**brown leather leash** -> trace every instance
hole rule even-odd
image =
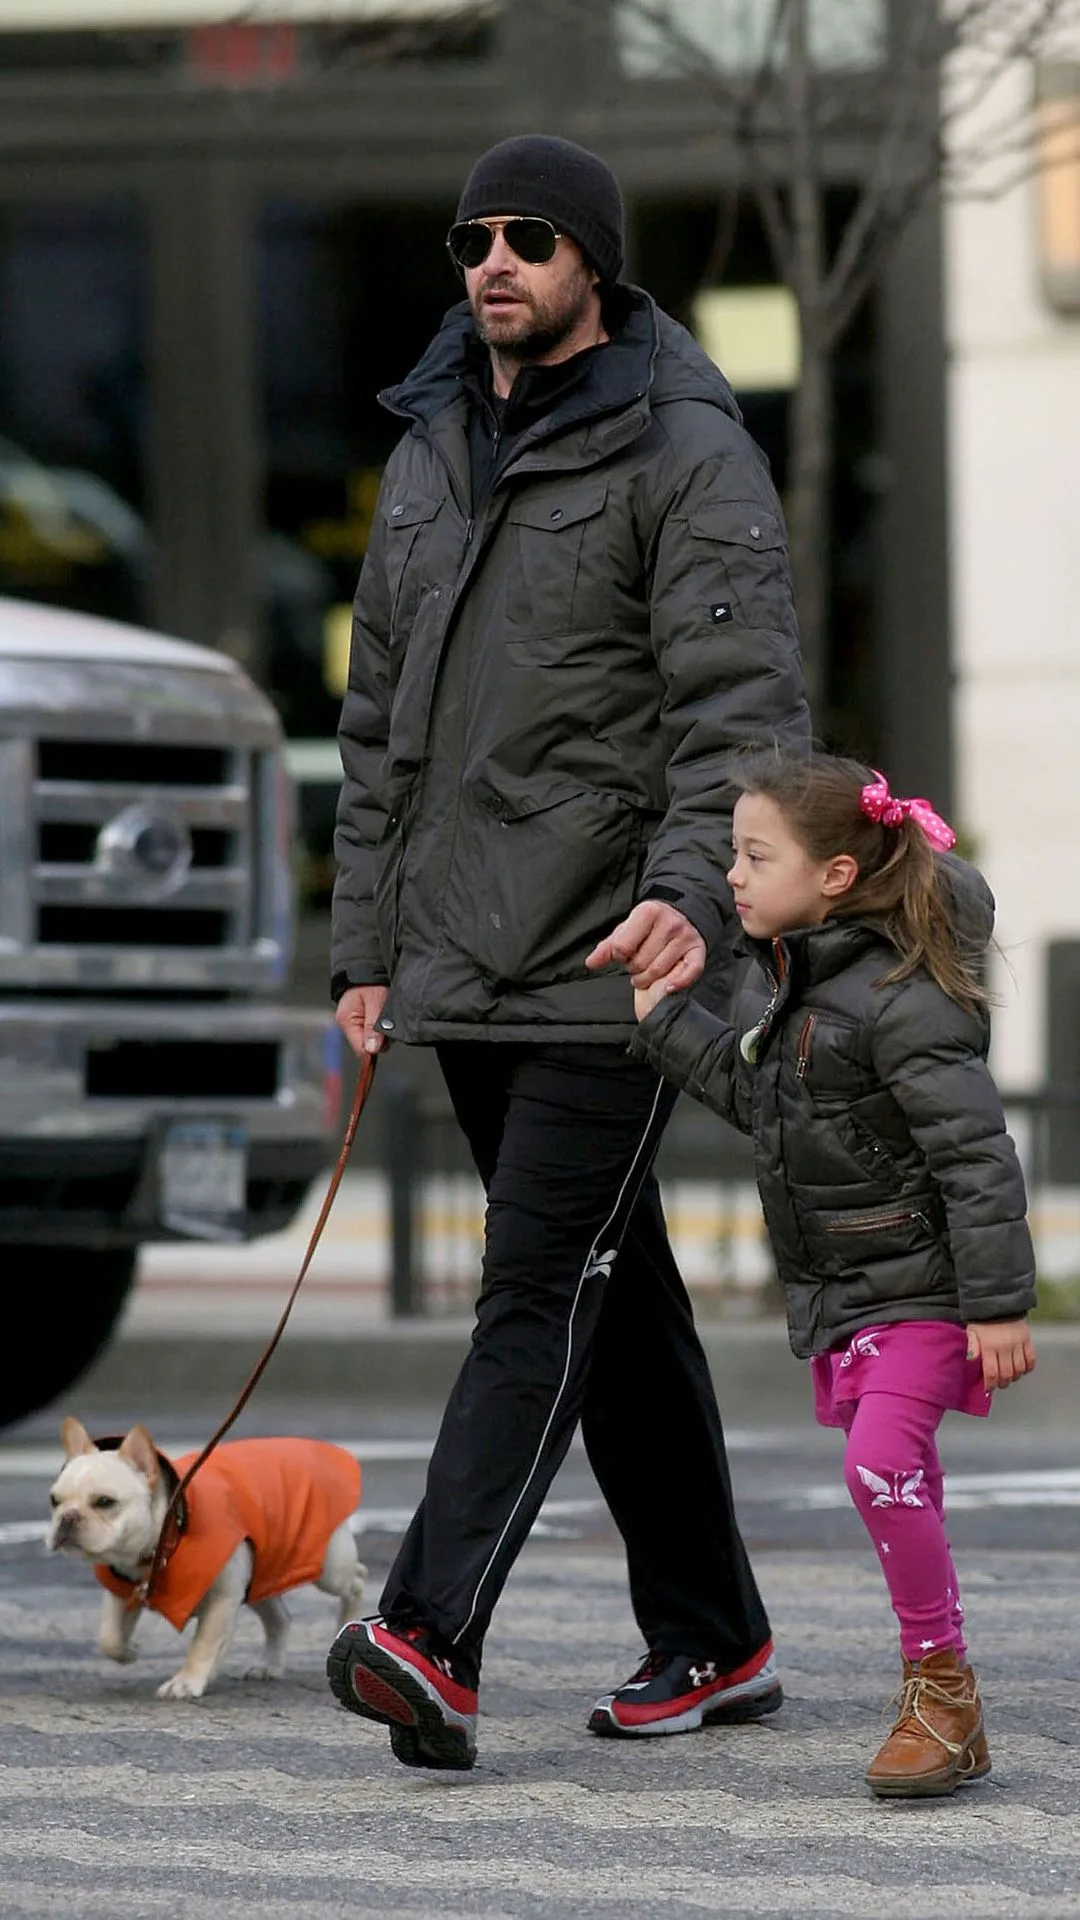
[[[316,1250],[344,1174],[361,1115],[373,1083],[377,1055],[365,1054],[361,1060],[352,1107],[334,1170],[298,1274],[277,1325],[231,1411],[183,1475],[169,1501],[147,1577],[135,1586],[127,1604],[130,1609],[148,1604],[182,1536],[184,1521],[184,1496],[193,1479],[236,1420],[250,1398],[280,1340]]]

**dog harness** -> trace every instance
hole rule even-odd
[[[325,1442],[300,1438],[267,1438],[226,1442],[216,1449],[198,1471],[185,1495],[186,1517],[181,1538],[154,1590],[152,1607],[181,1632],[239,1544],[246,1540],[252,1548],[254,1565],[245,1600],[252,1605],[319,1578],[331,1534],[359,1505],[361,1482],[360,1464],[341,1448]],[[136,1583],[106,1566],[93,1569],[99,1582],[120,1599],[129,1600]],[[192,1452],[168,1464],[180,1477],[196,1455]]]

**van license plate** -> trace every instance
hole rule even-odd
[[[165,1132],[159,1160],[159,1213],[163,1227],[186,1236],[217,1240],[241,1240],[246,1210],[247,1158],[247,1136],[245,1130],[232,1122],[190,1122],[172,1123]]]

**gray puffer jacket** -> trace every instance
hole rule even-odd
[[[759,1194],[786,1302],[791,1347],[802,1358],[840,1346],[866,1326],[910,1319],[938,1319],[961,1324],[1022,1316],[1035,1304],[1034,1267],[1023,1177],[986,1061],[989,1021],[961,1009],[923,972],[885,987],[879,982],[897,963],[897,953],[871,924],[835,919],[770,945],[752,942],[757,958],[736,1000],[732,1027],[681,994],[664,999],[640,1026],[630,1051],[753,1137]],[[954,858],[947,865],[969,945],[985,945],[992,927],[993,900],[978,874]]]
[[[799,749],[810,743],[784,529],[763,457],[743,429],[728,385],[691,337],[637,290],[621,289],[625,310],[608,344],[590,354],[585,375],[517,439],[473,520],[465,381],[475,360],[475,333],[467,306],[455,307],[415,372],[383,400],[410,423],[387,466],[356,599],[348,690],[339,733],[345,776],[339,808],[332,946],[333,989],[391,982],[385,1029],[406,1042],[456,1039],[625,1041],[634,1027],[627,977],[586,973],[585,954],[641,898],[675,903],[721,953],[732,914],[726,879],[733,794],[725,773],[736,748],[763,739]]]

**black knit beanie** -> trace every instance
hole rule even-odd
[[[461,221],[502,214],[544,217],[576,241],[606,283],[616,283],[623,265],[623,206],[619,186],[608,166],[590,151],[559,137],[527,135],[506,139],[483,154],[475,164],[462,192],[456,218]]]

